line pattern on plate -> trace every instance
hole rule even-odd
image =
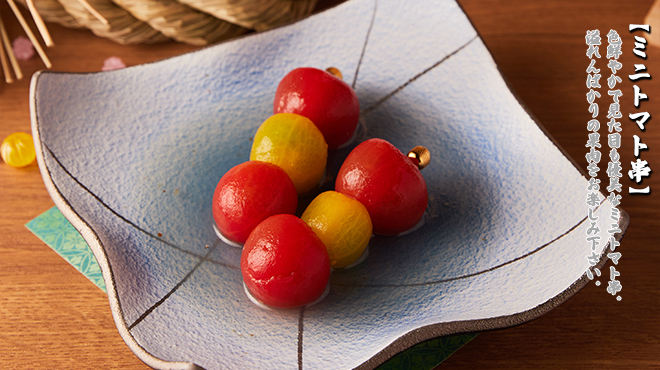
[[[218,240],[208,251],[205,256],[205,257],[198,261],[196,265],[186,274],[182,280],[178,283],[164,296],[157,302],[149,308],[139,317],[132,324],[127,327],[129,331],[141,322],[152,312],[169,298],[173,293],[177,291],[179,287],[183,285],[189,278],[199,267],[203,262],[207,261],[210,254],[218,245],[220,241]]]
[[[374,0],[374,7],[371,20],[360,56],[354,77],[351,87],[355,89],[357,79],[360,68],[366,49],[369,39],[370,34],[375,20],[377,10],[377,6],[378,0]]]
[[[298,369],[301,370],[303,369],[303,341],[304,321],[304,317],[305,305],[300,310],[299,316],[298,331],[298,343],[297,347],[298,361]]]
[[[461,46],[449,54],[444,57],[439,61],[435,63],[431,66],[419,73],[397,88],[386,95],[378,101],[371,106],[365,109],[361,113],[361,115],[365,115],[370,112],[376,108],[381,104],[397,93],[403,89],[408,85],[435,68],[440,65],[448,59],[453,56],[466,47],[474,41],[480,37],[477,35]]]
[[[128,330],[132,329],[147,317],[181,287],[205,260],[206,261],[234,269],[239,268],[209,259],[210,254],[221,244],[219,240],[212,246],[204,256],[188,251],[161,238],[145,230],[123,216],[107,205],[95,194],[69,172],[46,144],[42,144],[62,170],[85,191],[98,201],[101,205],[127,224],[148,236],[184,253],[194,256],[200,259],[187,275],[164,296],[147,310],[134,322],[128,326]],[[382,285],[368,284],[331,284],[335,286],[360,287],[404,287],[432,285],[471,277],[492,271],[525,258],[541,250],[570,233],[586,221],[586,216],[581,221],[560,236],[524,255],[482,271],[453,278],[429,282],[412,284],[386,284]],[[474,36],[473,38],[429,67],[417,74],[401,85],[361,112],[361,115],[365,115],[376,109],[384,102],[402,90],[407,86],[434,69],[469,45],[480,37]],[[297,361],[299,370],[303,370],[303,354],[304,316],[305,308],[301,307],[299,316],[298,327]],[[376,18],[378,0],[374,0],[374,7],[371,20],[360,56],[352,84],[355,87],[363,58],[367,48],[370,34]],[[603,200],[599,206],[603,204]]]
[[[451,278],[434,281],[420,283],[400,284],[357,284],[339,283],[331,284],[332,286],[353,287],[403,287],[426,286],[459,280],[472,277],[496,270],[510,264],[528,257],[540,251],[569,234],[586,221],[588,217],[586,215],[584,218],[568,230],[554,239],[527,253],[511,260],[492,267],[488,269],[473,273]],[[593,210],[597,210],[604,203],[605,199],[603,199],[599,205]]]
[[[85,191],[93,197],[102,206],[124,222],[137,230],[154,239],[174,249],[186,254],[205,260],[214,264],[237,270],[239,267],[217,261],[184,249],[153,234],[145,230],[136,224],[120,214],[108,205],[74,176],[67,169],[59,160],[55,154],[50,149],[47,145],[42,143],[43,147],[47,150],[50,155],[65,173]]]

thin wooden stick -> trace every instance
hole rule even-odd
[[[12,78],[10,70],[8,66],[8,62],[4,49],[4,42],[0,42],[0,62],[2,65],[3,72],[5,77],[6,84],[10,84],[14,82],[13,78]],[[2,22],[0,17],[0,23]]]
[[[87,2],[87,0],[77,0],[82,6],[96,18],[105,25],[108,25],[109,23],[102,15]]]
[[[2,42],[3,44],[12,66],[17,80],[21,80],[23,76],[22,72],[14,54],[12,46],[5,28],[4,24],[0,17],[0,38],[2,38]]]
[[[35,23],[46,46],[50,47],[54,46],[53,41],[45,24],[42,18],[38,12],[34,4],[34,0],[26,0],[26,3]]]
[[[49,70],[52,66],[52,65],[46,54],[39,43],[34,34],[30,28],[13,0],[7,0],[7,1],[19,22],[30,40],[37,51],[42,60]]]

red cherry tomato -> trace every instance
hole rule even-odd
[[[274,103],[274,113],[295,113],[309,118],[319,129],[323,134],[329,149],[335,149],[348,141],[352,136],[357,126],[359,117],[359,104],[357,96],[354,91],[347,83],[328,72],[314,68],[296,68],[283,78],[276,91]]]
[[[339,171],[335,185],[335,190],[358,200],[366,207],[371,217],[374,233],[382,235],[395,235],[414,227],[421,219],[428,204],[428,196],[426,183],[420,171],[410,159],[389,142],[381,139],[370,139],[357,146],[348,156]]]
[[[328,253],[323,243],[306,223],[293,215],[282,214],[270,217],[258,225],[250,235],[245,244],[241,258],[241,270],[245,284],[251,293],[260,301],[269,306],[284,308],[289,308],[301,306],[314,302],[323,294],[329,281],[331,269]]]
[[[293,214],[296,210],[298,199],[294,184],[284,170],[274,164],[254,161],[250,161],[238,165],[229,170],[220,180],[214,193],[212,210],[215,222],[221,233],[228,238],[239,243],[244,243],[253,229],[261,222],[272,215],[283,213]]]

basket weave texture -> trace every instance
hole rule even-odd
[[[251,30],[261,31],[290,23],[311,13],[318,0],[85,0],[89,5],[107,20],[107,24],[88,11],[81,0],[34,0],[35,7],[46,22],[53,22],[71,28],[88,28],[97,36],[110,39],[121,44],[156,43],[172,39],[181,42],[194,45],[206,45],[234,37]],[[20,0],[24,5],[26,0]]]

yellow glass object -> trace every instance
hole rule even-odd
[[[305,210],[301,218],[312,228],[328,249],[332,268],[346,268],[360,258],[367,246],[372,235],[372,224],[366,207],[358,201],[336,191],[327,191],[316,197]]]
[[[2,143],[0,147],[0,154],[5,163],[13,167],[18,168],[26,166],[32,163],[36,157],[32,136],[26,133],[21,132],[17,132],[8,136]]]
[[[327,145],[322,133],[308,118],[292,113],[283,113],[270,116],[259,128],[255,136],[250,155],[250,160],[272,163],[282,168],[289,176],[293,182],[298,194],[307,193],[318,185],[324,174],[327,158]]]

